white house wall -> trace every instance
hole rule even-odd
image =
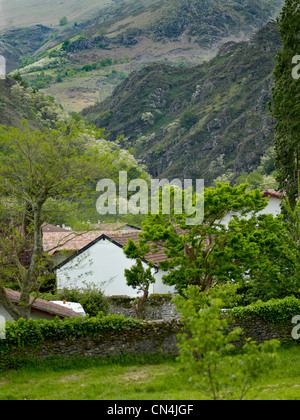
[[[262,210],[258,212],[257,211],[257,215],[267,214],[271,214],[275,217],[281,214],[281,200],[277,198],[273,197],[269,197],[268,205]],[[220,222],[226,226],[228,226],[229,221],[233,218],[233,213],[226,215],[226,217]],[[242,217],[247,219],[251,217],[251,212],[244,216]],[[240,217],[240,213],[234,213],[234,215],[236,215]]]
[[[121,295],[126,295],[132,297],[137,297],[138,291],[127,285],[124,273],[125,269],[129,269],[135,264],[135,260],[128,259],[123,252],[123,249],[108,240],[100,240],[83,253],[77,256],[56,271],[57,275],[57,285],[59,290],[65,287],[72,288],[74,287],[83,288],[88,284],[94,284],[104,292],[106,296]],[[156,280],[156,284],[150,286],[150,293],[174,293],[174,288],[166,286],[162,282],[162,277],[164,273],[161,271],[155,274],[154,268],[153,273]]]

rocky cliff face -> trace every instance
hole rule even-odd
[[[96,106],[84,110],[83,115],[100,127],[106,124],[110,139],[115,139],[117,135],[124,135],[122,146],[133,147],[135,155],[145,163],[153,177],[204,178],[207,185],[224,173],[229,173],[232,180],[244,172],[251,172],[256,169],[264,152],[272,145],[274,136],[274,122],[268,113],[267,103],[271,100],[272,74],[275,64],[274,58],[281,45],[277,24],[273,22],[268,24],[251,37],[251,41],[238,43],[230,42],[224,45],[214,59],[202,65],[192,68],[177,68],[160,64],[152,65],[134,73],[116,88],[112,96]]]
[[[29,56],[39,49],[43,41],[47,39],[54,31],[50,28],[42,25],[37,25],[27,28],[20,28],[7,31],[1,34],[0,41],[0,54],[6,58],[7,66],[7,73],[9,73],[13,70],[19,66],[21,57]]]

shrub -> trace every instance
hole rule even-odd
[[[197,116],[196,114],[192,112],[187,110],[182,115],[180,119],[180,122],[181,126],[187,129],[190,129],[197,121]]]
[[[38,350],[41,344],[47,341],[52,342],[57,340],[74,339],[81,337],[89,336],[93,338],[104,333],[115,331],[121,331],[131,327],[135,327],[139,325],[139,321],[134,319],[127,319],[123,316],[113,315],[104,316],[100,315],[96,317],[85,317],[72,318],[61,320],[57,317],[53,321],[28,319],[30,320],[20,319],[15,322],[6,322],[6,340],[0,340],[0,369],[20,366],[27,355],[26,347],[31,350]]]
[[[59,25],[62,26],[66,26],[68,24],[68,20],[66,16],[65,16],[61,18],[59,22]]]
[[[108,301],[101,290],[94,285],[86,285],[86,288],[82,290],[78,288],[69,289],[65,288],[59,291],[55,295],[49,294],[45,294],[40,297],[49,300],[64,300],[72,302],[76,302],[81,304],[87,314],[91,316],[96,316],[100,312],[107,315],[109,309],[109,305]]]
[[[244,307],[236,307],[231,310],[231,314],[235,317],[242,319],[250,317],[257,317],[261,318],[265,321],[274,323],[287,322],[291,322],[292,318],[296,315],[300,315],[300,300],[293,296],[289,296],[283,299],[272,299],[266,302],[260,301],[260,300],[248,306]]]
[[[246,340],[242,352],[236,354],[232,351],[236,349],[234,344],[240,337],[242,330],[238,328],[230,330],[228,317],[222,317],[221,310],[223,303],[220,299],[211,299],[204,308],[199,311],[195,308],[195,304],[191,299],[187,300],[179,295],[175,300],[178,309],[182,314],[186,332],[179,335],[179,344],[180,354],[178,359],[183,374],[194,387],[211,399],[217,400],[232,399],[244,399],[246,395],[253,386],[256,378],[263,373],[274,368],[277,356],[276,351],[280,343],[276,340],[272,340],[259,345],[250,339]]]

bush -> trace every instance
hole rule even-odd
[[[197,116],[196,114],[192,112],[187,110],[182,115],[180,119],[180,122],[181,126],[187,129],[190,129],[197,121]]]
[[[68,24],[68,20],[66,16],[65,16],[61,18],[59,24],[61,26],[66,26]]]
[[[27,355],[26,346],[31,350],[38,350],[41,344],[47,341],[52,342],[58,340],[71,339],[75,339],[86,336],[95,337],[104,333],[115,331],[121,331],[131,327],[135,327],[140,325],[140,321],[133,319],[127,319],[123,316],[113,315],[104,316],[100,315],[96,317],[85,317],[72,318],[61,320],[57,317],[52,321],[42,320],[31,320],[20,319],[15,322],[6,322],[6,340],[0,340],[0,370],[2,369],[20,366]]]
[[[222,300],[212,299],[199,311],[195,308],[195,303],[192,299],[188,299],[178,296],[175,300],[175,304],[183,316],[182,320],[185,326],[185,333],[179,335],[179,347],[180,353],[178,359],[184,380],[188,380],[193,386],[210,399],[219,400],[237,399],[242,400],[254,385],[254,379],[274,368],[277,357],[276,351],[280,343],[276,340],[272,340],[259,345],[250,339],[246,340],[241,353],[237,353],[235,344],[243,331],[239,328],[229,329],[229,319],[222,316],[221,308],[224,306]]]
[[[65,288],[59,291],[55,295],[49,294],[45,294],[41,296],[43,298],[47,300],[64,300],[72,302],[76,302],[81,304],[85,311],[89,316],[96,316],[100,312],[107,315],[109,309],[109,305],[108,301],[101,290],[100,290],[94,285],[86,285],[86,288],[82,290],[78,288],[69,289]]]
[[[261,318],[265,321],[274,323],[287,322],[291,322],[293,317],[300,314],[300,300],[293,296],[290,296],[283,299],[272,299],[266,302],[258,301],[248,306],[244,307],[236,307],[231,310],[231,314],[235,317],[242,319],[250,317],[257,317]]]

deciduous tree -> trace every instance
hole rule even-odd
[[[216,188],[206,188],[204,192],[204,202],[205,206],[203,223],[190,226],[186,224],[187,214],[177,215],[171,212],[167,214],[149,215],[143,226],[143,231],[140,235],[146,243],[155,243],[151,248],[155,251],[164,250],[168,258],[159,265],[166,273],[162,280],[167,284],[175,287],[180,294],[187,286],[192,285],[198,286],[202,292],[209,290],[214,285],[232,281],[244,288],[248,300],[267,299],[274,297],[283,297],[299,289],[299,281],[295,282],[294,267],[289,249],[281,237],[287,231],[281,216],[275,217],[271,215],[259,215],[258,212],[267,206],[267,201],[259,190],[247,191],[247,184],[231,187],[227,184],[218,183]]]
[[[92,179],[98,180],[100,176],[106,175],[110,172],[111,163],[115,158],[114,153],[104,152],[98,145],[96,139],[97,133],[90,129],[79,128],[76,124],[69,124],[64,126],[60,126],[53,130],[47,129],[43,131],[31,130],[25,125],[20,129],[2,126],[0,130],[0,177],[1,193],[21,203],[24,210],[24,222],[19,234],[13,226],[6,236],[7,241],[11,243],[10,250],[20,288],[21,296],[18,307],[12,304],[6,294],[2,277],[0,279],[0,298],[7,311],[16,319],[21,317],[26,319],[29,317],[32,304],[30,297],[31,293],[38,291],[44,280],[45,262],[43,251],[42,225],[44,221],[43,210],[48,199],[76,195],[81,196],[86,190],[86,184],[90,183]],[[28,245],[29,237],[31,242],[30,258],[25,264],[21,257],[24,249],[23,243]],[[7,256],[7,247],[2,239],[1,248],[2,257]]]

